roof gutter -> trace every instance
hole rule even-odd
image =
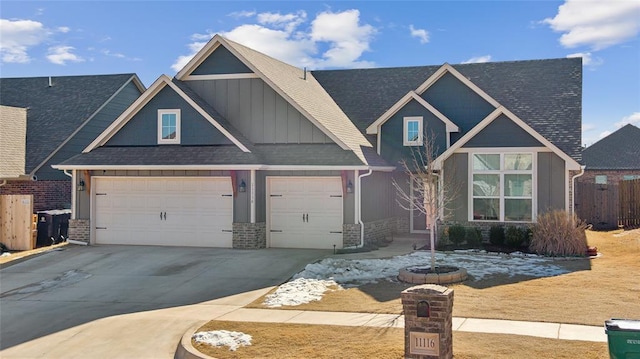
[[[311,165],[264,165],[260,164],[248,165],[154,165],[69,165],[59,164],[50,166],[58,170],[154,170],[277,170],[281,171],[288,170],[302,170],[306,171],[321,170],[363,170],[388,172],[392,172],[396,168],[391,166],[373,166],[349,165],[343,166],[319,165],[315,166]]]

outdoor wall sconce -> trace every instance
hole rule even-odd
[[[353,193],[353,185],[351,181],[350,179],[346,187],[346,192],[349,193]]]
[[[85,183],[83,179],[80,179],[80,180],[77,186],[77,191],[84,191],[85,189]]]
[[[238,187],[238,191],[242,193],[246,192],[246,184],[244,180],[241,180],[241,181]]]

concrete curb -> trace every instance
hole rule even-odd
[[[175,354],[173,359],[217,359],[207,355],[200,352],[193,346],[191,341],[192,337],[198,330],[204,324],[200,323],[195,325],[185,332],[181,339],[179,343]]]

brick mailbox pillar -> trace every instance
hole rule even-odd
[[[453,358],[452,324],[453,290],[439,285],[426,284],[408,288],[401,293],[401,298],[405,320],[405,358],[420,359],[436,359]]]

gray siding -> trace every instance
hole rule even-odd
[[[129,121],[126,125],[107,142],[106,146],[157,146],[157,109],[181,109],[181,145],[206,145],[233,144],[230,140],[226,137],[172,89],[166,86],[137,113]]]
[[[364,177],[362,181],[362,218],[363,222],[369,222],[389,218],[394,216],[393,211],[393,206],[395,202],[394,198],[395,192],[392,182],[392,174],[383,172],[373,172],[370,176]]]
[[[246,192],[239,192],[236,187],[236,195],[234,199],[234,223],[249,223],[251,218],[250,217],[250,196],[251,180],[250,171],[236,171],[236,186],[238,187],[243,179],[246,185]]]
[[[436,153],[443,153],[446,149],[446,127],[444,123],[415,100],[412,100],[390,118],[382,125],[381,140],[381,154],[385,159],[391,163],[395,163],[400,160],[404,159],[410,161],[413,157],[412,151],[424,151],[424,146],[403,146],[404,132],[404,117],[415,116],[423,116],[423,121],[424,143],[426,144],[429,139],[433,139],[432,143],[433,149]]]
[[[252,142],[257,144],[270,143],[332,143],[334,142],[261,79],[232,79],[228,80],[208,80],[188,81],[187,84],[202,98],[210,104],[226,119],[247,138]]]
[[[192,73],[192,75],[226,74],[243,73],[253,73],[250,69],[239,60],[228,50],[224,46],[219,46],[216,50],[207,57]]]
[[[112,123],[125,109],[139,97],[141,93],[133,83],[129,82],[110,102],[106,105],[59,150],[55,155],[36,172],[36,174],[40,180],[67,180],[70,178],[61,171],[51,168],[52,165],[58,164],[78,154]]]
[[[466,143],[463,147],[542,147],[543,145],[531,135],[504,115],[501,115],[488,125],[475,136]]]
[[[568,180],[566,177],[565,164],[564,160],[555,154],[550,152],[542,152],[538,154],[538,192],[537,196],[538,202],[538,212],[539,214],[551,209],[565,209],[565,196],[566,184]]]
[[[446,160],[444,166],[444,180],[451,189],[450,198],[454,199],[449,204],[450,214],[445,213],[446,220],[461,221],[468,221],[468,198],[469,194],[468,187],[468,154],[464,153],[456,153]]]
[[[451,145],[459,139],[495,109],[492,105],[487,102],[468,87],[452,75],[448,73],[443,76],[426,91],[422,95],[423,98],[437,109],[454,123],[459,126],[460,132],[452,134]]]

